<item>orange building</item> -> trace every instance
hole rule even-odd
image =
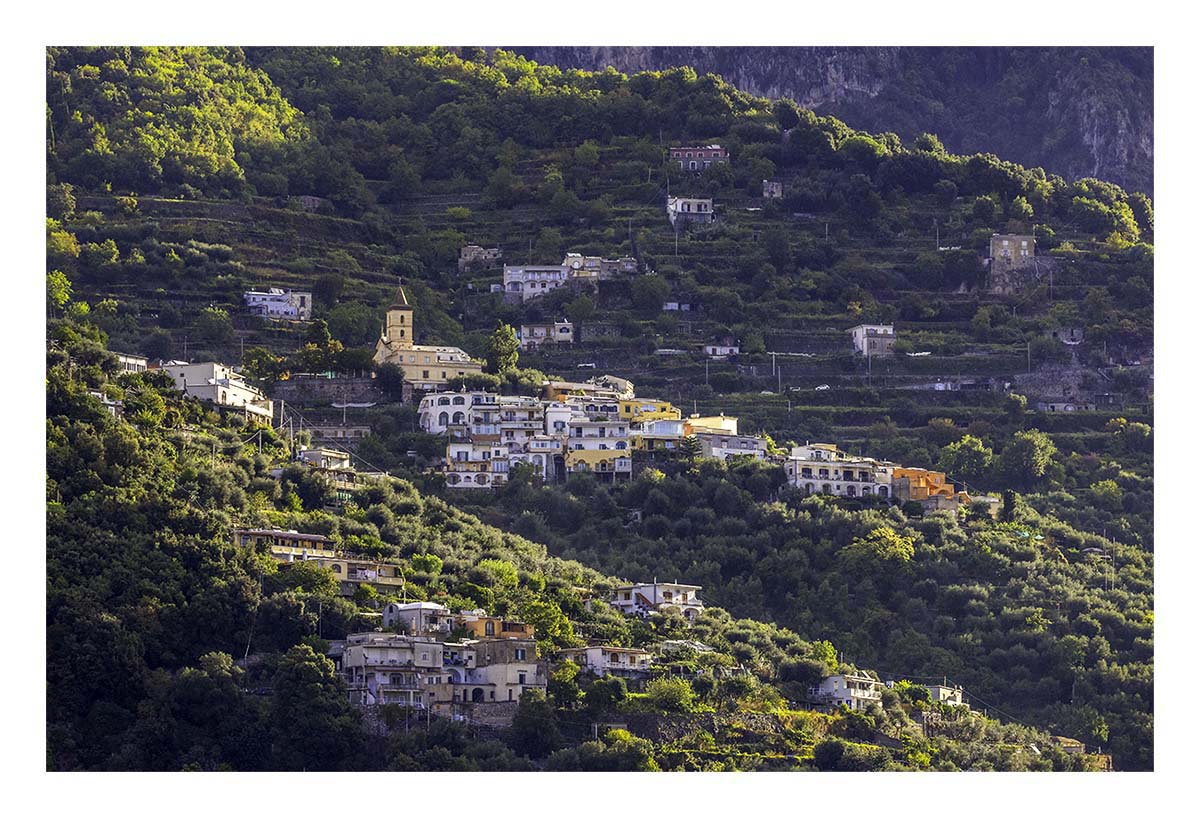
[[[472,638],[480,639],[489,638],[534,639],[534,628],[532,624],[509,620],[477,613],[465,611],[458,615],[456,624],[470,632]]]
[[[954,500],[956,496],[953,483],[947,481],[945,473],[916,468],[895,467],[892,473],[893,496],[902,501],[924,501],[934,498],[942,497]]]

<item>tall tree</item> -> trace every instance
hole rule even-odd
[[[515,330],[511,325],[500,322],[489,337],[485,348],[486,372],[494,374],[503,374],[517,368],[519,356],[519,344]]]

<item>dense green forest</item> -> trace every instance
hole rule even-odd
[[[1153,206],[1147,195],[1093,179],[1069,179],[987,155],[953,156],[933,134],[865,133],[787,102],[757,98],[686,67],[629,76],[545,67],[504,51],[428,48],[162,48],[48,48],[47,95],[49,766],[58,769],[290,769],[351,769],[878,768],[1065,769],[1077,760],[1012,752],[1046,730],[1104,746],[1121,770],[1152,767],[1153,565]],[[355,453],[402,478],[366,490],[338,514],[326,510],[326,489],[295,469],[267,475],[289,455],[283,438],[180,400],[154,376],[117,375],[108,349],[242,364],[268,391],[295,371],[363,372],[398,275],[417,309],[417,340],[458,344],[481,358],[493,327],[562,316],[615,329],[592,344],[527,354],[495,386],[529,393],[546,374],[594,364],[688,410],[729,413],[780,444],[824,439],[866,454],[943,470],[977,490],[1007,493],[1002,522],[792,495],[777,468],[678,461],[660,462],[627,485],[538,486],[518,479],[496,497],[454,498],[424,472],[442,456],[441,441],[416,432],[414,408],[393,401],[357,413],[373,432]],[[417,590],[536,621],[545,651],[595,637],[640,646],[683,631],[676,620],[634,625],[583,601],[621,578],[695,581],[714,606],[693,634],[750,675],[727,677],[708,666],[686,690],[612,691],[562,674],[508,735],[481,738],[454,725],[433,727],[432,744],[364,731],[322,655],[323,641],[362,626],[380,599],[336,599],[328,577],[276,572],[268,559],[232,546],[234,523],[313,530],[389,559],[410,560]],[[809,681],[843,661],[916,682],[949,675],[1003,716],[928,737],[913,725],[919,694],[892,690],[875,722],[790,710]],[[500,271],[457,271],[458,249],[467,242],[502,247],[508,259],[557,264],[566,251],[637,257],[640,275],[594,292],[566,290],[517,306],[487,292]],[[996,231],[1031,233],[1055,272],[1016,296],[988,293],[979,257]],[[587,742],[594,715],[621,710],[736,718],[676,743],[618,735]],[[244,314],[241,291],[270,284],[313,291],[318,322],[300,329]],[[1038,412],[1033,376],[1069,369],[1110,403],[1069,415]],[[845,351],[845,327],[865,320],[896,323],[899,356],[869,364]],[[662,210],[666,191],[714,197],[719,223],[675,237]],[[721,141],[733,161],[693,176],[663,162],[665,144]],[[742,341],[737,363],[655,355],[727,335]],[[926,382],[969,375],[1014,383],[1009,391],[910,391]],[[110,419],[87,388],[124,398],[127,422]],[[1086,341],[1069,350],[1048,335],[1058,327],[1081,327]],[[661,312],[666,299],[696,303],[694,316]],[[782,178],[784,199],[763,201],[760,184]],[[320,197],[313,213],[295,197]],[[311,418],[342,416],[317,405]]]

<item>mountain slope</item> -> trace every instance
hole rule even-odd
[[[1153,191],[1153,56],[1150,48],[756,47],[599,47],[539,46],[512,49],[539,63],[599,71],[610,65],[625,74],[690,64],[700,73],[714,73],[746,92],[771,98],[786,97],[866,131],[894,131],[907,141],[923,131],[937,133],[950,151],[958,153],[989,152],[1071,178],[1092,176],[1115,182],[1130,190]]]

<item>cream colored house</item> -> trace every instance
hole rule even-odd
[[[377,364],[391,363],[398,366],[403,370],[405,380],[417,390],[428,391],[444,386],[450,379],[461,376],[482,373],[483,362],[474,360],[459,347],[415,344],[414,312],[401,286],[387,312],[385,329],[378,340],[374,359]]]
[[[731,434],[734,435],[738,434],[738,418],[734,416],[727,416],[723,414],[716,416],[702,416],[695,414],[690,415],[686,420],[685,427],[685,435],[689,436],[702,433]]]
[[[851,334],[854,348],[858,354],[870,357],[893,354],[896,337],[893,325],[878,325],[860,324],[847,331]]]

